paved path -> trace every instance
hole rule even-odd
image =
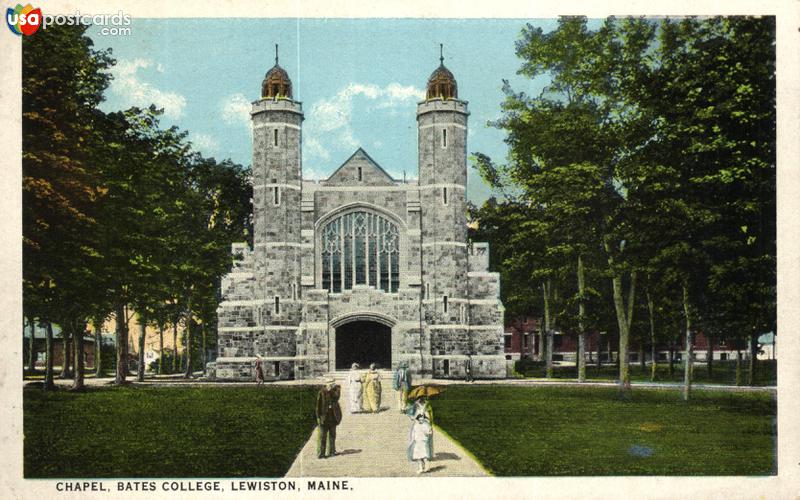
[[[408,461],[406,451],[411,420],[396,409],[395,393],[391,388],[388,372],[382,376],[382,411],[376,414],[365,413],[351,414],[347,411],[347,400],[341,401],[344,412],[342,422],[338,427],[336,445],[339,455],[324,459],[318,459],[316,453],[317,429],[312,435],[287,473],[287,477],[389,477],[416,476],[417,464]],[[430,464],[430,470],[422,476],[488,476],[487,472],[467,453],[439,429],[435,429],[433,440],[434,459]],[[342,387],[343,397],[347,391],[346,382],[337,376],[337,381]]]

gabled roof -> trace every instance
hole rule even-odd
[[[359,166],[362,166],[362,175],[366,185],[390,185],[395,183],[394,179],[365,151],[360,146],[353,154],[324,181],[325,184],[344,185],[352,185],[358,183],[355,179],[355,175],[351,172]],[[366,171],[363,167],[367,167]]]

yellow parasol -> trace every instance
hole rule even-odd
[[[422,385],[414,388],[408,393],[408,399],[416,399],[420,397],[429,397],[437,395],[444,392],[444,388],[440,386],[430,385]]]

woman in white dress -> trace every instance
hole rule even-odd
[[[350,413],[357,413],[362,411],[362,381],[360,373],[358,372],[359,366],[357,363],[353,363],[348,376],[349,408]]]

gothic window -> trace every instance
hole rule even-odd
[[[399,233],[396,225],[387,219],[375,213],[363,211],[357,211],[345,214],[331,221],[322,228],[321,239],[322,287],[333,293],[339,293],[343,290],[352,289],[354,285],[368,285],[391,293],[397,292],[399,285]]]
[[[443,187],[442,190],[442,200],[444,205],[447,205],[448,203],[448,198],[447,187]]]
[[[274,140],[274,146],[278,147],[278,130],[276,127],[273,132]]]
[[[446,148],[447,146],[447,131],[448,130],[444,129],[442,131],[442,140],[441,142],[442,148]]]
[[[280,203],[280,191],[278,186],[273,186],[273,205],[278,206]]]
[[[358,180],[360,183],[363,179],[362,172],[362,167],[358,167],[357,172],[358,176]]]

